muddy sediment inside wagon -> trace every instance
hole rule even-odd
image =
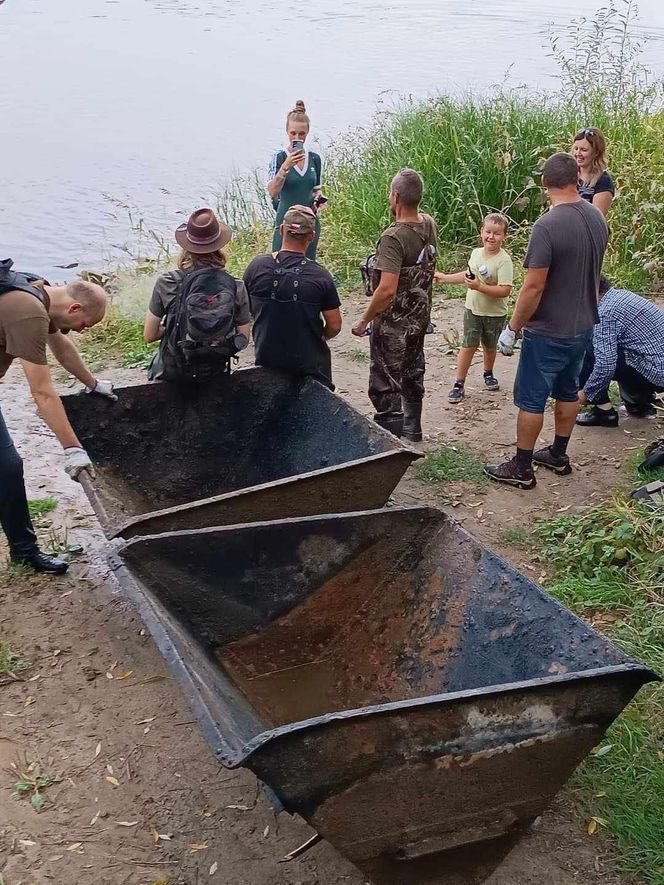
[[[141,534],[326,512],[338,512],[382,506],[413,459],[421,456],[354,410],[350,405],[314,380],[254,367],[232,373],[206,385],[146,384],[117,389],[118,403],[111,403],[98,398],[67,396],[62,399],[72,426],[92,458],[96,476],[82,475],[82,484],[107,535],[129,538]]]
[[[299,604],[259,630],[215,650],[215,658],[269,724],[275,726],[336,711],[521,682],[595,667],[599,661],[617,663],[624,657],[597,634],[541,592],[533,595],[532,584],[520,575],[502,570],[496,557],[478,547],[450,521],[421,531],[400,521],[398,531],[388,531],[364,545],[343,568],[323,581]],[[323,547],[315,556],[327,555]]]
[[[478,542],[440,511],[409,507],[170,533],[137,539],[124,546],[114,567],[187,695],[216,757],[227,767],[247,765],[287,811],[300,814],[378,885],[480,885],[545,807],[643,683],[656,678]]]

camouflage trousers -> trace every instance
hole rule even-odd
[[[421,402],[424,395],[424,378],[425,372],[424,339],[430,316],[430,304],[426,293],[422,292],[417,297],[406,299],[395,298],[395,303],[373,321],[370,348],[369,396],[377,414],[401,414],[402,410],[402,399],[408,402]]]

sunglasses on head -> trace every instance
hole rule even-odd
[[[585,128],[580,130],[577,134],[576,139],[592,139],[595,135],[595,130]]]

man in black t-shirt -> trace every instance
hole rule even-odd
[[[499,348],[504,355],[512,355],[517,334],[523,330],[523,341],[514,389],[514,401],[518,409],[516,455],[504,464],[486,466],[485,472],[492,480],[531,490],[536,484],[533,463],[546,468],[561,476],[572,473],[567,447],[579,408],[579,379],[585,354],[592,340],[592,331],[599,319],[597,303],[600,273],[608,239],[608,227],[601,211],[582,199],[577,192],[577,162],[567,154],[559,153],[548,159],[543,168],[542,181],[553,206],[534,223],[524,261],[526,275],[513,313],[499,340]],[[549,396],[555,400],[555,436],[552,445],[533,450],[543,427],[544,414]]]
[[[326,341],[339,334],[342,325],[339,295],[330,273],[320,265],[304,256],[315,236],[316,216],[308,207],[296,205],[288,209],[281,227],[284,247],[277,253],[259,255],[250,263],[244,275],[244,282],[249,295],[252,314],[256,365],[281,369],[312,376],[333,389],[330,352]]]

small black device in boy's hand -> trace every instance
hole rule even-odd
[[[474,273],[472,271],[469,265],[468,264],[467,269],[465,275],[468,280],[474,280],[476,277]]]

